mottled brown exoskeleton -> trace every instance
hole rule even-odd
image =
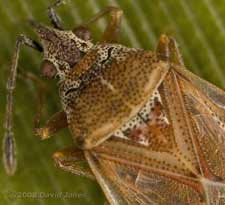
[[[86,176],[92,179],[96,179],[102,188],[109,203],[113,205],[147,205],[151,204],[170,205],[204,205],[225,204],[225,95],[223,91],[186,70],[175,40],[165,35],[161,36],[157,47],[154,52],[125,47],[116,43],[122,12],[118,7],[108,7],[104,9],[86,23],[71,31],[64,31],[58,18],[53,9],[63,1],[57,1],[49,10],[49,15],[55,28],[45,26],[34,21],[30,22],[41,40],[41,45],[24,36],[18,38],[10,76],[7,86],[8,94],[6,125],[6,142],[13,142],[12,121],[12,95],[15,85],[18,58],[20,46],[24,44],[44,52],[44,57],[41,70],[43,76],[50,78],[59,76],[59,90],[63,111],[58,112],[48,121],[44,127],[36,129],[36,134],[45,140],[59,130],[68,126],[77,145],[55,153],[53,157],[57,165],[63,169],[78,175]],[[111,13],[111,19],[100,41],[95,44],[91,41],[91,35],[87,26],[107,13]],[[9,170],[14,168],[13,157],[13,146],[9,149],[5,149],[5,160]],[[89,165],[89,169],[79,165],[80,161],[84,161]]]

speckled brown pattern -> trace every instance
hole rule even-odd
[[[51,28],[32,21],[33,26],[41,39],[42,46],[24,35],[18,37],[7,87],[7,106],[6,129],[4,141],[4,166],[8,174],[13,174],[16,168],[15,145],[12,128],[12,119],[13,93],[16,83],[16,76],[20,47],[24,44],[45,53],[42,65],[42,74],[48,78],[59,77],[59,92],[63,109],[52,116],[43,128],[37,126],[36,133],[44,139],[68,126],[77,145],[55,153],[53,157],[59,167],[75,174],[97,179],[105,194],[108,201],[111,205],[148,205],[152,204],[167,205],[225,205],[225,191],[225,92],[199,78],[186,70],[175,40],[165,35],[161,36],[155,52],[141,50],[111,43],[116,41],[122,12],[119,8],[107,7],[95,16],[90,22],[94,21],[108,12],[111,13],[111,21],[99,42],[95,44],[91,42],[91,34],[86,26],[70,31],[63,30],[59,20],[53,10],[64,1],[59,0],[50,7],[50,15],[52,23],[57,28]],[[79,162],[86,161],[89,166],[84,168]],[[37,118],[38,124],[41,119]]]
[[[142,106],[153,92],[165,73],[167,72],[168,66],[164,63],[158,61],[153,53],[149,51],[145,51],[137,49],[130,49],[119,45],[107,44],[103,49],[101,45],[88,52],[83,58],[68,75],[61,86],[61,93],[63,104],[67,113],[70,128],[74,138],[79,138],[79,140],[90,138],[92,144],[95,142],[99,143],[99,139],[104,139],[106,138],[139,111]],[[80,85],[74,90],[68,94],[68,90],[74,87],[73,83],[69,83],[72,81],[80,81]],[[84,146],[90,148],[91,144],[85,144]],[[110,47],[112,52],[108,55]]]

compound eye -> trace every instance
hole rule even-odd
[[[47,60],[44,60],[41,65],[41,73],[43,77],[49,78],[49,79],[54,77],[55,76],[57,72],[56,68],[53,63]]]
[[[73,30],[73,33],[79,38],[85,41],[90,40],[91,38],[91,33],[88,28],[84,27],[85,26],[81,26],[76,28]]]

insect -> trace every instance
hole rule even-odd
[[[107,7],[101,11],[90,20],[71,31],[64,30],[54,9],[63,2],[59,0],[49,8],[49,14],[51,21],[55,28],[45,26],[32,20],[31,24],[41,40],[41,45],[25,36],[20,36],[17,42],[8,84],[8,98],[6,118],[6,136],[13,138],[12,131],[12,98],[15,85],[18,60],[20,47],[24,44],[45,53],[41,68],[42,75],[49,78],[59,77],[59,92],[63,109],[51,117],[44,127],[37,127],[36,134],[45,139],[51,136],[59,130],[66,127],[70,129],[75,145],[57,152],[52,156],[58,167],[75,174],[88,177],[97,180],[106,196],[108,203],[112,205],[147,205],[151,204],[172,205],[182,205],[187,204],[198,205],[225,204],[225,92],[188,71],[185,67],[175,40],[165,35],[161,36],[155,52],[131,48],[116,43],[123,11],[115,7]],[[112,17],[100,41],[95,44],[91,41],[91,34],[87,26],[108,13]],[[89,166],[82,166],[84,162]]]

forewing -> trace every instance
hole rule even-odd
[[[151,166],[151,162],[145,158],[139,161],[137,156],[135,158],[135,145],[129,144],[127,140],[113,139],[106,142],[90,152],[86,152],[86,157],[97,179],[110,203],[113,205],[123,205],[127,204],[138,205],[149,205],[153,204],[166,205],[175,204],[173,205],[195,204],[202,204],[201,185],[194,178],[188,177],[184,177],[174,172],[175,173],[158,168],[153,162],[153,166]],[[136,155],[140,155],[140,152],[147,152],[144,146]],[[132,152],[131,156],[128,154]]]
[[[215,103],[218,106],[224,108],[225,106],[225,94],[224,90],[221,89],[212,84],[205,80],[199,77],[188,70],[178,66],[178,67],[176,66],[174,67],[176,71],[180,76],[181,77],[190,83],[194,86],[200,91],[198,92],[204,93],[204,95],[208,97],[208,99]]]
[[[128,183],[122,178],[118,172],[117,164],[109,160],[102,159],[100,156],[96,155],[96,153],[92,152],[86,152],[85,155],[93,172],[95,175],[97,180],[111,205],[121,205],[132,204],[136,205],[141,204],[151,204],[150,201],[145,200],[145,202],[141,198],[141,202],[139,202],[141,197],[142,198],[144,194],[139,191],[132,185]],[[122,168],[121,171],[123,171]]]
[[[225,92],[206,81],[190,73],[185,70],[177,68],[176,71],[176,75],[183,94],[184,104],[190,119],[193,121],[193,130],[195,127],[194,139],[193,141],[195,144],[201,166],[202,171],[204,176],[210,180],[221,181],[225,182]]]

